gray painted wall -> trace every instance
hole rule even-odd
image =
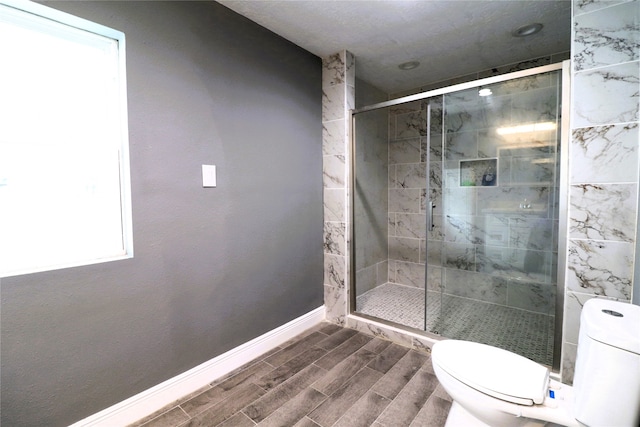
[[[135,258],[129,260],[7,278],[1,280],[1,424],[8,426],[60,426],[72,423],[166,380],[316,308],[323,305],[321,63],[320,59],[213,2],[56,2],[47,5],[122,31],[127,37],[129,120]],[[218,165],[218,188],[201,188],[201,164]]]

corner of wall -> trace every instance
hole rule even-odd
[[[323,91],[322,110],[323,136],[323,180],[324,214],[324,295],[327,320],[340,325],[345,325],[349,301],[348,278],[348,221],[349,139],[349,111],[355,107],[355,57],[346,50],[329,56],[322,61],[322,87]]]

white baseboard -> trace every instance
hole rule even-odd
[[[73,424],[71,427],[102,427],[125,426],[141,419],[175,402],[182,397],[194,392],[215,380],[238,368],[299,334],[321,322],[325,319],[325,307],[322,306],[271,331],[166,381]]]

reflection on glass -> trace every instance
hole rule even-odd
[[[437,97],[357,114],[355,118],[355,181],[354,204],[355,291],[357,312],[408,327],[459,339],[467,339],[505,348],[545,364],[552,363],[556,281],[558,216],[560,72],[551,72],[487,86],[491,93],[481,94],[474,88]],[[426,229],[428,201],[433,202],[433,229]]]

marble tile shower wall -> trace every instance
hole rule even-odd
[[[524,135],[496,135],[496,127],[543,121],[556,121],[558,76],[556,72],[492,86],[493,96],[489,99],[479,97],[476,89],[447,95],[444,110],[446,139],[442,145],[443,112],[442,99],[431,100],[431,151],[427,154],[427,101],[418,101],[393,108],[390,113],[389,201],[389,281],[405,285],[424,287],[425,259],[429,261],[427,286],[432,290],[442,290],[447,294],[553,315],[555,304],[557,245],[553,244],[558,226],[554,167],[557,139],[555,130]],[[495,168],[498,184],[493,186],[472,185],[462,182],[463,172],[469,172],[465,165]],[[427,234],[425,225],[428,199],[434,202],[434,228]],[[430,195],[426,194],[426,161],[430,164]]]
[[[570,155],[568,256],[566,278],[562,372],[563,382],[572,382],[578,340],[579,318],[583,304],[590,298],[601,297],[631,302],[635,254],[636,218],[638,211],[638,165],[640,108],[640,1],[599,1],[573,0],[572,58],[572,110]]]
[[[393,99],[401,97],[424,92],[463,83],[474,81],[481,79],[523,70],[561,62],[570,58],[570,51],[555,53],[554,54],[505,65],[461,76],[456,77],[442,81],[431,83],[402,92],[391,94],[389,99]]]
[[[427,257],[426,206],[428,198],[426,194],[427,130],[427,104],[424,100],[410,103],[389,108],[389,163],[388,174],[389,210],[388,214],[389,254],[389,281],[404,285],[425,288],[425,264]],[[442,173],[440,165],[441,155],[437,141],[441,141],[441,120],[439,130],[434,122],[432,136],[434,149],[430,155],[430,175],[432,192],[431,197],[438,208],[440,204]],[[432,251],[429,264],[427,285],[430,290],[440,290],[441,283],[439,263],[435,262],[436,252]],[[432,118],[442,117],[441,101],[439,110],[434,101]],[[442,237],[439,226],[429,235]],[[442,241],[437,237],[432,240]]]
[[[387,113],[385,109],[368,112],[357,116],[355,120],[356,136],[356,168],[357,172],[354,199],[354,224],[357,241],[355,248],[356,291],[358,296],[378,286],[388,282],[388,236],[384,227],[387,220],[388,193],[387,188],[388,153],[388,140]],[[357,93],[357,97],[363,95],[361,88],[366,84],[358,82],[360,87]]]
[[[640,108],[639,95],[640,66],[639,61],[640,14],[638,1],[616,1],[573,0],[574,19],[572,33],[572,132],[569,156],[570,184],[569,229],[569,257],[565,274],[564,326],[561,373],[563,382],[572,383],[581,306],[586,299],[597,296],[612,298],[621,291],[625,301],[630,299],[634,257],[635,231],[632,224],[637,212],[638,161]],[[348,83],[353,76],[353,63],[348,51],[324,59],[323,106],[325,181],[325,300],[328,321],[345,325],[348,296],[346,277],[346,188],[328,176],[334,164],[345,160],[347,143],[345,126],[348,106]],[[350,317],[346,324],[359,330],[419,348],[431,347],[432,341],[418,335]],[[620,230],[610,226],[619,222],[624,226]],[[346,167],[342,176],[346,180]]]
[[[323,157],[324,211],[324,297],[327,321],[352,328],[362,332],[405,345],[421,351],[429,351],[433,341],[412,333],[387,326],[348,317],[349,287],[347,270],[348,226],[347,216],[348,184],[348,111],[354,107],[355,81],[354,57],[349,51],[343,51],[323,59]]]
[[[346,50],[323,59],[323,96],[322,105],[323,145],[324,245],[324,297],[327,320],[345,326],[349,291],[347,280],[347,271],[348,223],[347,219],[348,181],[348,122],[349,110],[355,107],[355,68],[353,55]]]

